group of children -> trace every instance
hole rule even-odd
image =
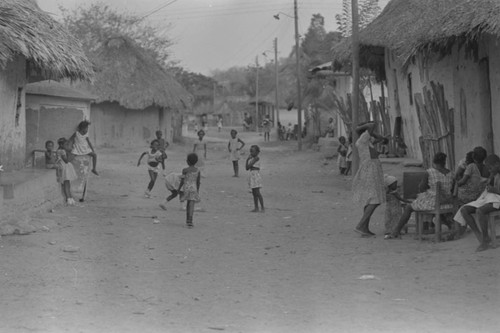
[[[201,179],[204,175],[204,161],[207,155],[207,145],[204,137],[206,133],[202,130],[198,130],[198,137],[193,146],[193,151],[186,156],[187,167],[182,170],[182,173],[171,172],[165,176],[165,185],[171,194],[166,199],[167,203],[179,195],[181,202],[186,202],[186,224],[188,228],[193,228],[193,216],[195,203],[200,201],[199,191],[200,187]],[[150,149],[141,154],[138,161],[137,166],[139,166],[143,157],[147,155],[147,165],[150,178],[145,194],[147,198],[151,198],[151,192],[157,179],[160,164],[165,171],[165,160],[168,156],[165,152],[168,143],[162,145],[161,138],[161,131],[157,131],[157,138],[151,142]],[[256,145],[252,145],[250,149],[250,155],[247,157],[245,165],[249,173],[248,183],[252,193],[254,201],[254,212],[265,211],[262,194],[259,192],[262,185],[262,179],[260,173],[260,148]],[[241,151],[245,144],[241,139],[237,137],[237,131],[233,129],[230,133],[231,137],[228,143],[228,149],[232,163],[234,173],[233,177],[239,177],[239,162]],[[167,210],[166,204],[159,204],[162,209]]]
[[[482,147],[477,147],[472,151],[467,153],[466,158],[460,162],[455,172],[451,172],[452,182],[448,196],[455,198],[460,207],[452,219],[453,223],[447,221],[448,228],[453,229],[450,240],[462,236],[467,226],[472,229],[480,244],[476,251],[483,251],[488,249],[491,241],[488,231],[488,213],[500,210],[500,157],[494,154],[487,155],[486,150]],[[386,188],[385,238],[394,238],[394,230],[398,230],[396,223],[402,219],[403,211],[403,204],[413,204],[410,200],[403,198],[398,191],[398,183],[396,177],[384,174],[384,184]],[[478,221],[473,217],[476,213]]]
[[[52,169],[56,169],[56,180],[61,186],[61,191],[65,203],[69,205],[76,205],[71,190],[71,181],[78,179],[77,174],[71,161],[75,155],[89,155],[92,159],[92,173],[99,175],[96,169],[97,161],[97,156],[88,137],[88,133],[90,122],[85,120],[80,122],[75,133],[68,139],[62,137],[57,140],[58,147],[54,151],[54,143],[51,139],[45,142],[45,151],[44,153],[46,168]]]

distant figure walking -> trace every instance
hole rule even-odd
[[[218,132],[221,132],[222,128],[222,117],[219,117],[217,124],[218,130]]]
[[[239,175],[239,165],[240,153],[241,149],[245,146],[245,144],[241,139],[237,137],[237,133],[238,133],[236,130],[232,129],[230,133],[231,137],[228,143],[228,150],[230,154],[230,158],[232,162],[234,174],[233,177],[238,177]]]
[[[180,184],[177,190],[179,193],[183,187],[183,193],[181,196],[181,202],[187,201],[186,208],[186,223],[188,228],[193,228],[193,219],[194,209],[195,203],[200,202],[199,191],[200,185],[200,181],[201,173],[195,166],[198,161],[198,156],[194,153],[190,153],[187,157],[187,161],[188,167],[182,170],[182,175]]]
[[[73,166],[70,162],[65,148],[65,145],[67,141],[64,137],[57,140],[58,148],[55,153],[56,153],[56,162],[55,160],[57,182],[61,184],[61,192],[63,196],[64,202],[70,205],[74,205],[75,201],[72,195],[70,182],[77,179],[77,175]]]
[[[264,132],[264,141],[270,141],[270,137],[271,125],[272,124],[270,119],[269,116],[270,115],[266,115],[264,119],[262,124]]]
[[[204,138],[205,134],[205,130],[200,130],[197,132],[198,138],[194,143],[193,148],[193,153],[197,153],[197,162],[196,166],[200,171],[201,176],[205,178],[205,161],[207,157],[207,144],[205,139]]]
[[[246,168],[250,173],[248,181],[250,189],[251,189],[254,201],[254,210],[251,212],[259,212],[259,204],[260,202],[261,211],[264,212],[263,198],[260,192],[262,185],[262,179],[260,174],[260,170],[261,166],[259,157],[260,149],[258,145],[252,145],[250,149],[250,154],[246,161]]]
[[[136,165],[139,166],[143,157],[147,155],[147,162],[148,170],[150,181],[145,192],[145,198],[151,198],[151,192],[155,184],[158,175],[159,169],[159,165],[163,159],[163,155],[159,148],[159,143],[156,139],[151,142],[150,150],[142,153]]]

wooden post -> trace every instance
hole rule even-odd
[[[296,64],[297,86],[297,111],[298,131],[297,135],[298,145],[298,151],[302,150],[302,108],[301,92],[300,75],[300,67],[299,44],[298,21],[298,15],[297,0],[294,0],[294,10],[295,32],[295,42]]]
[[[352,93],[351,97],[352,101],[352,133],[353,143],[357,143],[358,135],[355,130],[358,124],[359,100],[359,31],[358,20],[359,22],[358,11],[358,0],[351,0],[352,14],[352,79],[353,77],[352,86]],[[353,144],[352,172],[353,176],[358,171],[359,165],[359,158],[358,151],[355,144]]]

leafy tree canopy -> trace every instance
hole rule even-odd
[[[151,26],[141,17],[129,14],[116,12],[108,6],[101,3],[93,3],[86,7],[80,6],[76,9],[72,10],[68,10],[61,6],[59,8],[63,16],[63,24],[82,42],[84,49],[90,55],[100,47],[104,41],[111,37],[119,35],[131,38],[154,57],[163,67],[169,64],[170,56],[169,49],[172,43],[167,34],[169,26],[162,28]]]

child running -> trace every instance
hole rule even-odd
[[[137,166],[139,166],[142,159],[147,154],[147,158],[148,172],[150,177],[150,181],[147,188],[145,192],[145,198],[151,198],[151,192],[155,184],[159,170],[159,164],[163,159],[163,155],[159,148],[159,142],[155,138],[151,143],[149,151],[142,153],[138,161]]]
[[[181,196],[181,202],[187,201],[186,208],[186,223],[188,228],[193,228],[193,216],[195,203],[200,201],[199,193],[200,183],[200,172],[195,166],[198,161],[198,156],[194,153],[190,153],[187,157],[187,161],[188,167],[182,170],[182,174],[181,181],[176,191],[181,192],[182,187],[184,190]]]
[[[180,195],[180,200],[182,196],[182,192],[179,192],[178,190],[180,186],[182,175],[181,173],[175,173],[173,172],[168,174],[165,177],[165,184],[167,188],[171,193],[166,199],[166,203],[167,203],[179,195]],[[166,204],[162,204],[158,205],[164,210],[167,210]]]
[[[69,162],[67,154],[65,147],[67,141],[64,137],[57,140],[58,148],[56,152],[56,174],[57,182],[61,184],[61,191],[63,195],[64,202],[70,205],[74,205],[75,201],[72,195],[70,182],[77,179],[77,175],[74,169],[73,164]]]
[[[337,164],[338,164],[339,171],[341,175],[345,175],[347,173],[345,173],[347,169],[347,161],[346,159],[348,148],[346,144],[346,139],[344,136],[340,136],[339,139],[339,145],[337,150],[338,154]]]
[[[228,150],[230,154],[230,158],[232,162],[233,166],[234,173],[233,177],[238,177],[239,175],[239,165],[240,153],[241,149],[245,146],[245,144],[241,139],[237,137],[237,131],[233,129],[232,129],[230,133],[231,137],[228,143]]]
[[[249,180],[249,185],[251,189],[254,201],[254,210],[251,212],[259,212],[259,202],[261,207],[261,211],[263,212],[265,211],[263,202],[263,198],[260,192],[260,188],[262,187],[262,179],[260,173],[260,160],[259,156],[260,150],[259,146],[253,144],[250,149],[250,154],[246,161],[246,170],[250,171]]]

